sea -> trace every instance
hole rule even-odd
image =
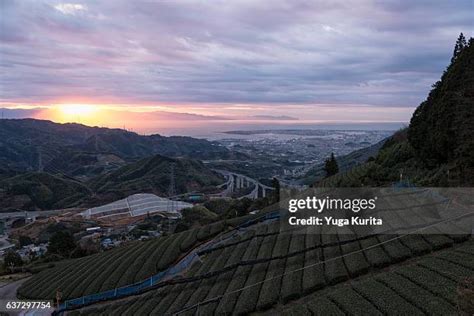
[[[303,121],[293,122],[267,121],[263,122],[247,121],[225,120],[227,121],[184,122],[174,127],[165,126],[167,127],[156,126],[146,128],[139,131],[140,134],[159,134],[165,136],[188,136],[210,140],[214,140],[234,138],[239,139],[267,137],[274,135],[277,137],[284,137],[277,131],[286,130],[323,130],[352,131],[395,131],[408,125],[408,122],[333,122]],[[265,133],[250,133],[246,134],[239,132],[246,131],[248,132],[265,130]],[[237,131],[240,133],[232,133],[232,131]],[[275,130],[275,133],[270,132]]]

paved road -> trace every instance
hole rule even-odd
[[[16,294],[17,290],[25,281],[29,279],[29,277],[12,282],[6,283],[0,282],[0,298],[2,301],[9,300],[17,300]],[[8,311],[9,316],[50,316],[53,310],[51,309],[49,310],[42,310],[20,311]]]
[[[226,185],[226,189],[219,194],[224,197],[230,196],[234,193],[237,185],[239,186],[239,180],[241,187],[246,182],[250,185],[256,186],[255,187],[252,192],[244,196],[238,198],[243,198],[245,197],[253,199],[257,199],[259,194],[259,187],[263,193],[266,190],[273,190],[273,188],[267,186],[254,179],[244,175],[229,171],[225,170],[217,169],[212,169],[221,174],[228,179],[227,180],[226,183],[220,185],[222,186]],[[236,188],[240,190],[240,187]],[[265,193],[262,194],[265,196]],[[236,178],[234,181],[234,177]]]
[[[15,299],[16,297],[16,292],[17,290],[21,285],[23,283],[30,278],[24,278],[17,281],[6,283],[0,282],[0,298],[5,299]]]

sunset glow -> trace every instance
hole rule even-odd
[[[38,0],[22,5],[23,1],[9,1],[2,7],[3,19],[0,51],[3,65],[9,65],[2,73],[0,104],[6,118],[34,117],[62,123],[73,122],[89,125],[126,128],[142,132],[162,132],[166,126],[186,128],[195,123],[210,128],[209,121],[269,121],[274,124],[290,121],[294,124],[302,124],[306,121],[321,122],[408,122],[415,108],[423,99],[451,58],[453,41],[461,31],[472,29],[472,1],[461,0],[454,6],[444,2],[429,6],[415,2],[343,1],[334,5],[324,5],[320,2],[276,1],[270,10],[264,1],[212,3],[153,1],[87,1],[63,2]],[[447,15],[447,20],[441,23],[440,15]]]
[[[97,109],[96,106],[95,106],[88,104],[67,104],[65,105],[61,105],[60,108],[61,111],[64,115],[73,117],[82,116],[89,116],[93,114]]]
[[[52,107],[47,110],[42,112],[39,116],[44,116],[44,118],[50,119],[57,122],[66,123],[72,122],[85,124],[89,125],[93,125],[97,124],[102,121],[101,109],[100,105],[89,104],[79,103],[68,103],[66,104],[60,104]]]

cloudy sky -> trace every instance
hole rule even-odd
[[[232,1],[83,1],[63,2],[57,1],[1,0],[0,59],[0,101],[3,107],[32,106],[53,106],[70,103],[79,104],[108,105],[140,110],[154,109],[210,115],[287,115],[301,119],[354,120],[407,120],[416,106],[422,101],[449,61],[455,41],[460,32],[473,36],[473,0],[441,1],[263,1],[254,0]]]

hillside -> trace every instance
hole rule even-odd
[[[59,124],[48,121],[29,119],[13,120],[1,119],[0,124],[0,204],[0,210],[39,210],[80,206],[93,206],[119,199],[134,193],[149,192],[164,196],[168,194],[171,164],[175,164],[175,179],[177,193],[212,190],[213,186],[225,180],[198,161],[184,158],[174,159],[159,155],[163,154],[171,157],[214,158],[239,157],[239,153],[231,152],[216,143],[189,137],[165,137],[158,135],[143,136],[123,130],[84,126],[79,124]]]
[[[366,163],[368,159],[376,157],[381,147],[382,147],[386,140],[383,140],[370,146],[352,152],[346,155],[336,157],[336,161],[337,161],[340,172],[344,172],[348,171],[356,166]],[[302,180],[304,184],[312,184],[323,179],[325,176],[324,163],[321,163],[308,171],[304,176]]]
[[[372,162],[361,168],[365,171],[359,174],[346,170],[342,166],[340,174],[329,178],[315,185],[356,186],[364,185],[379,186],[389,185],[400,180],[407,181],[413,184],[425,186],[474,186],[474,42],[472,38],[466,46],[453,57],[452,62],[447,68],[439,81],[435,83],[427,98],[415,111],[408,127],[399,131],[385,141]],[[343,178],[349,181],[340,182]]]
[[[239,156],[216,143],[205,140],[188,137],[165,137],[157,134],[145,136],[119,129],[113,129],[97,127],[91,127],[79,124],[60,124],[49,121],[30,119],[1,119],[0,124],[0,163],[3,167],[22,171],[41,169],[41,166],[64,173],[68,173],[81,167],[80,160],[73,160],[72,167],[64,163],[72,160],[75,155],[108,154],[114,155],[122,159],[134,159],[147,157],[156,154],[174,157],[184,156],[195,159],[224,158]],[[56,161],[62,161],[62,164],[57,165]],[[86,159],[86,165],[90,162]]]
[[[181,194],[187,192],[212,190],[214,186],[218,185],[224,182],[224,178],[207,167],[199,161],[183,158],[174,159],[159,155],[155,155],[124,166],[116,170],[93,179],[88,183],[97,195],[102,195],[113,196],[113,199],[122,198],[131,194],[143,192],[156,194],[162,196],[167,196],[171,177],[171,170],[173,167],[175,180],[176,194]]]
[[[26,297],[54,297],[57,289],[61,288],[64,298],[68,299],[95,293],[102,290],[107,290],[143,280],[167,268],[188,251],[199,244],[213,237],[228,227],[232,227],[232,221],[227,222],[223,221],[164,237],[160,237],[145,242],[135,241],[126,246],[90,256],[55,263],[55,267],[41,272],[24,284],[19,291],[20,295]]]
[[[471,276],[474,269],[474,243],[470,241],[453,249],[444,250],[417,258],[403,266],[398,266],[388,271],[378,272],[349,283],[340,284],[305,295],[301,299],[276,305],[269,309],[264,309],[258,305],[262,299],[258,292],[262,295],[262,289],[271,292],[270,285],[284,285],[288,278],[279,278],[259,284],[255,283],[251,287],[228,296],[232,299],[216,296],[219,283],[213,283],[213,279],[202,282],[194,295],[185,286],[175,285],[168,296],[163,290],[122,301],[92,307],[76,311],[72,311],[71,315],[124,314],[144,315],[148,313],[172,314],[185,298],[191,299],[187,308],[180,309],[182,315],[193,315],[198,311],[206,316],[223,311],[246,315],[253,310],[252,315],[318,316],[335,315],[470,315],[469,295],[462,302],[458,296],[461,283]],[[235,309],[223,309],[223,302],[233,304]],[[293,274],[297,278],[308,273],[304,270]],[[201,299],[199,307],[195,304],[197,299]],[[312,271],[318,273],[316,266]],[[466,314],[460,314],[461,309]],[[277,292],[271,296],[278,296]],[[255,281],[252,277],[249,281]]]
[[[435,83],[427,98],[416,110],[412,117],[408,131],[408,139],[410,144],[414,149],[417,157],[423,161],[427,166],[437,166],[441,164],[455,163],[463,172],[470,171],[466,178],[473,174],[474,162],[474,41],[472,37],[467,44],[459,37],[451,64],[447,68],[439,81]]]
[[[57,209],[76,206],[86,197],[90,194],[90,190],[82,183],[61,176],[57,176],[46,173],[32,173],[31,172],[10,177],[0,180],[0,211],[31,210]]]
[[[102,310],[123,309],[123,313],[138,315],[166,315],[189,309],[191,314],[200,302],[199,313],[204,315],[219,314],[244,314],[271,309],[318,291],[332,290],[338,284],[372,273],[378,273],[401,262],[460,244],[473,245],[469,241],[470,231],[464,228],[465,222],[451,220],[442,224],[453,228],[456,234],[448,235],[438,233],[402,235],[390,234],[372,235],[363,228],[354,227],[352,232],[345,230],[338,233],[328,233],[326,225],[310,233],[295,229],[281,230],[279,219],[272,219],[271,213],[265,213],[268,217],[260,217],[259,221],[247,222],[248,218],[216,223],[199,228],[79,259],[67,261],[36,275],[23,284],[19,291],[22,297],[38,299],[54,298],[56,289],[60,288],[65,299],[77,298],[68,302],[70,307],[79,307],[85,302],[94,303],[97,297],[110,297],[119,293],[128,298],[101,304],[97,309],[93,306],[82,311],[86,314]],[[397,193],[390,196],[391,204],[398,205],[407,200],[419,203],[424,190],[403,195]],[[394,212],[393,227],[398,227],[405,220]],[[240,223],[246,223],[237,230],[228,230]],[[467,261],[468,269],[474,269],[472,262]],[[130,296],[130,291],[134,291],[143,294]],[[463,274],[456,274],[452,277],[459,277]],[[412,296],[418,292],[412,291]]]
[[[75,207],[83,207],[96,206],[117,200],[136,193],[152,193],[162,196],[167,196],[170,183],[171,166],[174,166],[176,194],[195,191],[203,192],[215,190],[215,186],[224,182],[223,178],[199,161],[183,158],[170,158],[158,155],[142,159],[136,162],[127,164],[113,155],[84,154],[75,154],[74,159],[82,160],[83,165],[82,170],[87,171],[87,168],[99,168],[103,174],[86,181],[79,181],[72,177],[59,174],[27,172],[14,175],[5,173],[0,181],[0,210],[42,210]],[[109,170],[111,162],[117,164],[113,170]],[[57,168],[61,166],[62,162],[57,160]],[[103,160],[97,160],[99,156]]]
[[[103,174],[116,169],[127,164],[126,160],[115,154],[98,152],[77,151],[69,148],[65,148],[62,153],[55,157],[42,168],[46,171],[54,174],[61,173],[80,180],[85,181],[98,175]]]
[[[269,311],[266,315],[299,315],[303,316],[318,315],[343,315],[350,311],[354,313],[380,315],[389,315],[396,310],[399,314],[414,315],[433,315],[437,314],[450,315],[468,315],[472,312],[473,302],[470,302],[468,282],[465,289],[466,295],[463,299],[456,294],[461,293],[463,282],[474,274],[474,241],[459,247],[424,257],[403,267],[398,267],[389,272],[383,272],[366,279],[356,281],[348,285],[337,286],[331,293],[324,293],[309,296],[298,302]]]

